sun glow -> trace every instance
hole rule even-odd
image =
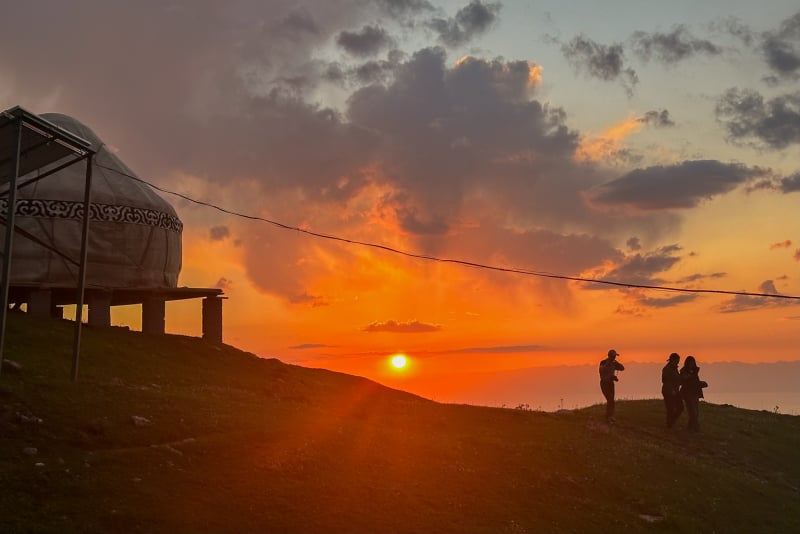
[[[402,354],[397,354],[391,357],[391,364],[394,368],[398,369],[402,369],[407,366],[408,361],[406,356]]]

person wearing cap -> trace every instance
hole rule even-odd
[[[679,354],[672,352],[669,357],[666,364],[662,370],[662,388],[661,390],[666,410],[666,424],[667,428],[671,428],[682,413],[684,409],[683,402],[680,392],[681,379],[678,367],[680,359]]]
[[[621,363],[617,362],[616,358],[619,354],[616,350],[612,349],[608,351],[607,358],[601,361],[599,365],[600,383],[601,390],[606,400],[606,421],[610,423],[615,423],[615,382],[619,380],[616,375],[616,371],[623,371],[624,367]]]
[[[700,380],[699,375],[699,368],[693,356],[687,356],[680,371],[681,383],[680,393],[686,406],[687,413],[689,418],[687,427],[690,432],[699,432],[700,428],[699,423],[699,399],[704,397],[702,389],[708,386],[707,382]]]

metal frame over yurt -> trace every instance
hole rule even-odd
[[[85,161],[85,182],[82,218],[81,252],[79,262],[78,288],[75,294],[76,308],[76,324],[73,347],[72,379],[77,381],[86,267],[86,257],[89,223],[88,217],[91,189],[93,152],[88,141],[63,130],[20,107],[15,107],[0,114],[0,184],[8,186],[0,195],[0,215],[5,226],[5,234],[2,269],[2,287],[0,291],[0,372],[2,366],[11,279],[11,265],[15,227],[17,188],[42,179],[81,161]],[[64,162],[19,184],[19,178],[63,160]],[[1,204],[5,200],[5,210]]]

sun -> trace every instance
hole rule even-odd
[[[406,366],[408,362],[407,357],[403,354],[397,354],[391,357],[391,364],[394,368],[398,369],[402,369]]]

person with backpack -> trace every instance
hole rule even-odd
[[[669,357],[667,363],[662,370],[662,394],[666,410],[666,424],[667,428],[671,428],[682,413],[684,409],[683,402],[680,392],[681,379],[678,367],[680,356],[676,353],[672,353]]]
[[[619,380],[616,375],[616,371],[623,371],[624,367],[621,363],[617,362],[616,358],[619,354],[613,348],[607,352],[607,358],[601,361],[599,365],[600,383],[601,390],[606,400],[606,421],[609,423],[616,423],[614,416],[615,412],[615,382]]]
[[[689,419],[687,427],[690,432],[699,432],[700,428],[699,423],[699,399],[704,397],[702,389],[708,386],[707,382],[700,380],[699,375],[699,369],[693,356],[687,356],[683,366],[680,371],[681,384],[680,391],[681,396],[685,404]]]

